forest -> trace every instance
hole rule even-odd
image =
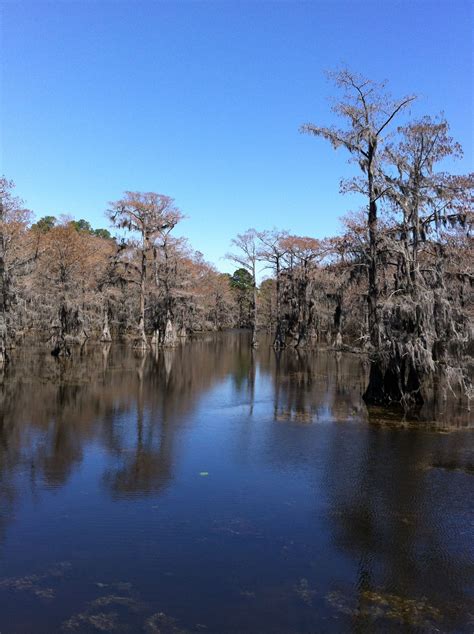
[[[109,228],[93,228],[87,220],[51,215],[35,220],[7,177],[0,179],[0,367],[8,373],[10,350],[16,346],[46,345],[55,357],[70,357],[75,347],[88,342],[125,341],[138,350],[175,346],[197,333],[232,328],[250,328],[252,348],[258,346],[258,331],[271,332],[275,354],[284,348],[310,349],[322,346],[366,355],[371,368],[364,396],[367,405],[396,406],[414,412],[440,388],[469,398],[473,396],[472,375],[474,277],[472,235],[474,174],[458,175],[444,169],[463,153],[460,145],[450,136],[449,125],[443,115],[406,121],[414,96],[392,97],[385,86],[343,69],[331,76],[339,95],[333,109],[340,121],[340,128],[307,123],[299,131],[326,140],[335,149],[343,148],[353,167],[353,177],[341,182],[340,194],[355,193],[366,200],[362,209],[347,212],[340,235],[321,239],[310,236],[317,231],[317,213],[308,227],[308,236],[293,235],[289,229],[251,228],[234,237],[227,259],[236,264],[233,275],[221,273],[175,232],[184,215],[170,196],[158,193],[126,191],[120,199],[105,205]],[[321,142],[314,151],[331,151]],[[315,173],[315,197],[319,181]]]

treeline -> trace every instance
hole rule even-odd
[[[126,192],[123,198],[110,204],[107,215],[120,238],[103,229],[93,229],[87,221],[46,216],[35,223],[5,178],[1,180],[0,229],[0,363],[7,359],[9,346],[32,338],[49,344],[55,356],[70,355],[72,345],[88,340],[128,339],[137,347],[173,346],[193,332],[239,326],[252,328],[252,346],[258,346],[257,330],[264,328],[273,333],[274,348],[306,347],[318,344],[367,351],[372,365],[365,400],[373,404],[401,403],[406,409],[418,407],[430,396],[442,372],[445,385],[460,387],[469,396],[469,352],[472,345],[473,285],[472,227],[473,175],[452,175],[441,169],[444,160],[460,157],[462,149],[450,136],[446,119],[425,117],[396,128],[395,121],[415,98],[392,99],[383,86],[344,70],[333,77],[342,94],[333,111],[345,122],[341,128],[305,124],[301,131],[328,140],[334,147],[346,149],[359,174],[341,184],[341,193],[355,192],[365,197],[366,207],[345,217],[343,232],[337,237],[320,240],[283,231],[250,229],[233,240],[233,251],[226,256],[238,266],[233,276],[220,273],[173,231],[183,216],[170,197],[154,193]],[[259,282],[260,272],[267,271],[267,278]]]
[[[12,183],[3,178],[0,182],[2,194],[2,217],[0,237],[1,293],[0,317],[1,355],[5,362],[10,347],[25,341],[36,341],[49,345],[54,354],[59,356],[70,355],[73,344],[81,344],[88,339],[106,342],[116,339],[132,340],[135,346],[145,347],[151,342],[163,345],[172,345],[189,332],[229,327],[236,324],[237,301],[229,275],[223,275],[203,259],[202,254],[191,249],[186,240],[175,237],[170,233],[182,217],[169,198],[155,194],[127,193],[123,200],[113,203],[108,213],[114,225],[127,230],[128,236],[120,239],[112,236],[107,229],[93,229],[87,221],[47,216],[32,224],[32,215],[13,194]]]

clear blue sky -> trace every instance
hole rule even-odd
[[[298,134],[299,124],[310,121],[324,124],[332,120],[328,98],[334,92],[323,72],[343,64],[374,79],[388,79],[393,94],[417,93],[420,97],[412,114],[445,112],[455,137],[464,145],[465,157],[457,170],[472,171],[473,125],[473,3],[463,0],[263,2],[224,2],[66,1],[53,2],[1,1],[1,172],[16,182],[17,190],[37,216],[66,213],[89,220],[95,227],[108,225],[103,215],[109,201],[119,198],[124,190],[155,191],[173,196],[187,217],[178,231],[224,271],[233,267],[219,258],[228,250],[231,237],[251,226],[261,229],[276,226],[300,234],[320,237],[338,232],[340,215],[357,205],[351,197],[338,195],[339,178],[352,170],[343,151],[334,152],[324,141]]]

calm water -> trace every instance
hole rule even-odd
[[[366,370],[357,356],[321,352],[301,355],[289,350],[278,358],[266,343],[251,355],[245,333],[231,333],[191,343],[178,349],[140,357],[122,347],[92,347],[71,361],[59,362],[40,352],[18,352],[0,395],[0,633],[109,632],[186,633],[453,632],[473,632],[474,524],[472,497],[474,478],[474,446],[467,413],[456,402],[445,410],[445,431],[408,426],[402,429],[369,416],[361,400]]]

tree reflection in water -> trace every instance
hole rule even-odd
[[[441,433],[404,422],[382,411],[367,411],[361,398],[366,382],[366,368],[360,356],[322,351],[275,350],[264,342],[252,351],[246,333],[211,334],[176,348],[142,352],[114,345],[84,347],[70,359],[55,359],[38,351],[17,350],[0,389],[0,560],[4,571],[0,584],[0,630],[25,631],[25,619],[34,618],[38,632],[60,631],[61,624],[73,631],[94,631],[96,625],[131,631],[161,627],[174,631],[198,631],[195,625],[205,623],[208,632],[247,632],[382,631],[465,630],[471,604],[468,592],[474,558],[469,540],[470,512],[469,497],[474,462],[469,433],[460,429],[471,422],[462,402],[445,400],[433,404],[444,427],[449,420],[451,433]]]

